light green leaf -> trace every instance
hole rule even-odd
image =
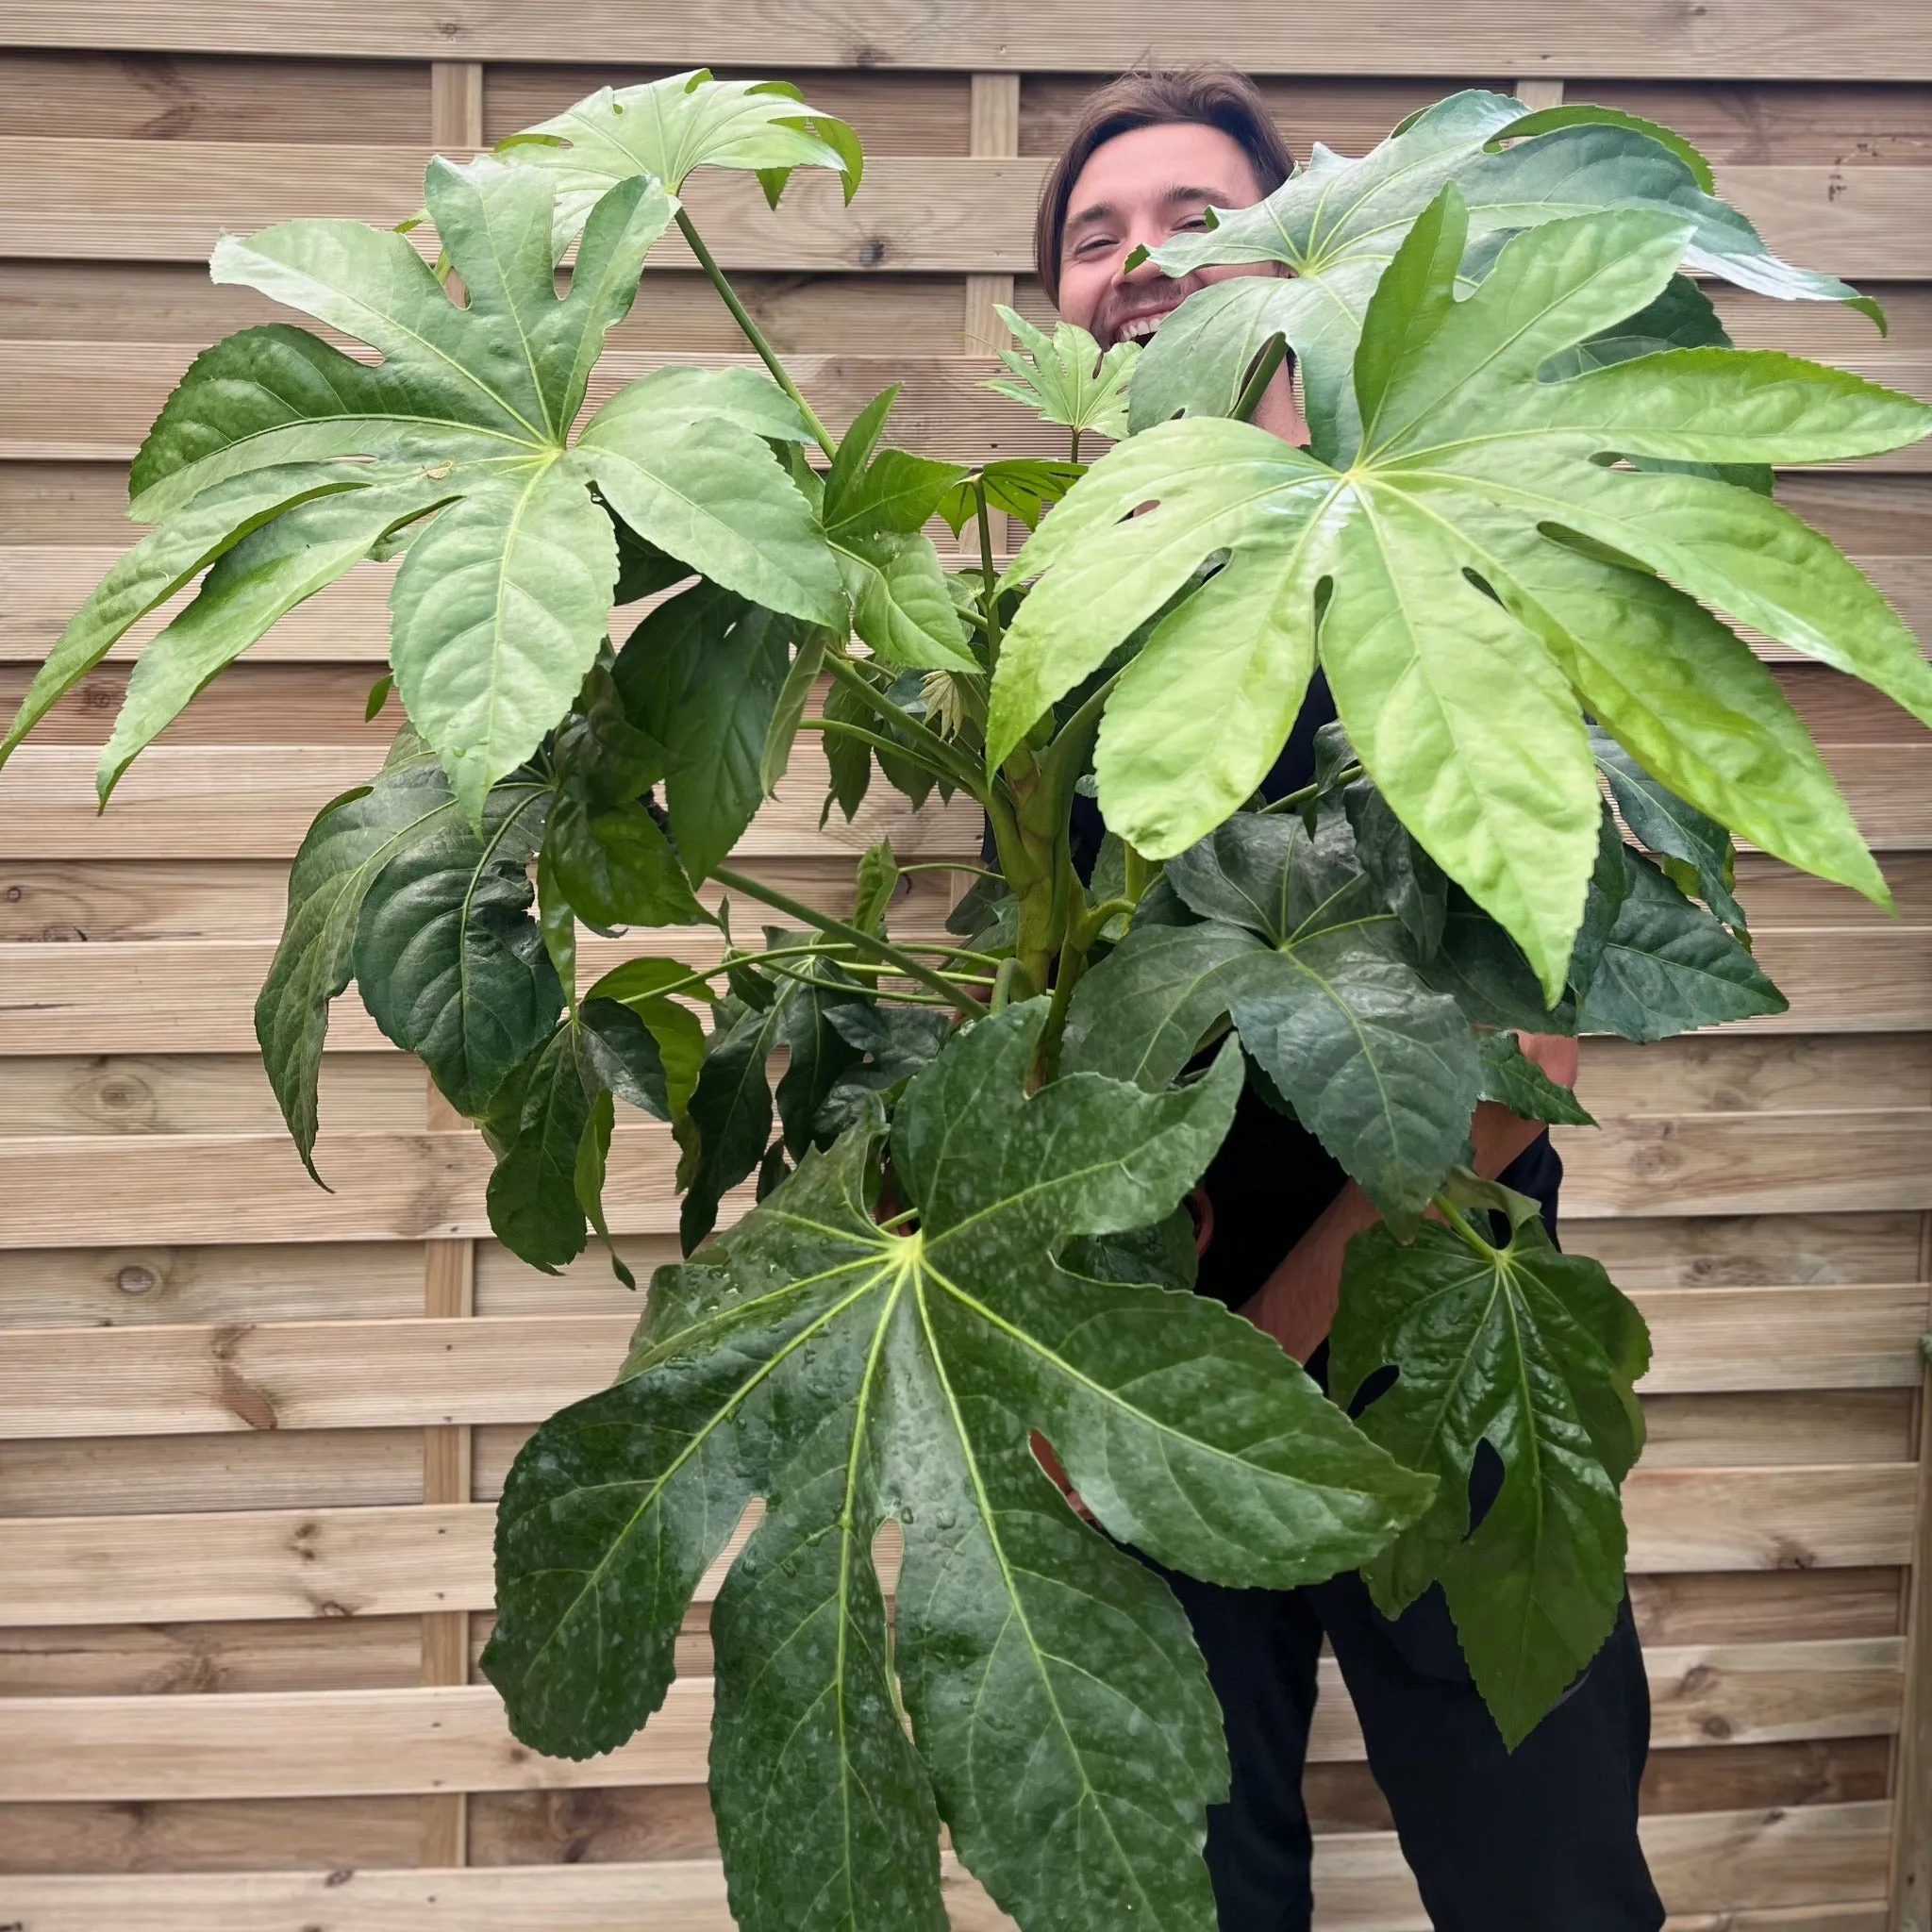
[[[1688,225],[1684,268],[1786,299],[1844,300],[1879,317],[1875,306],[1836,278],[1793,268],[1769,253],[1748,221],[1700,186],[1699,161],[1674,137],[1615,110],[1580,105],[1533,117],[1518,100],[1473,89],[1434,104],[1361,158],[1347,160],[1317,143],[1310,165],[1252,208],[1216,210],[1212,228],[1175,237],[1152,255],[1161,271],[1176,277],[1213,264],[1280,262],[1291,278],[1243,277],[1213,285],[1190,299],[1162,326],[1134,374],[1131,421],[1136,431],[1179,413],[1227,413],[1252,358],[1271,334],[1284,333],[1298,358],[1317,454],[1341,463],[1356,440],[1358,420],[1350,375],[1366,306],[1383,270],[1415,221],[1451,181],[1468,208],[1474,249],[1462,272],[1479,275],[1486,244],[1507,233],[1611,208],[1650,209]]]
[[[533,894],[526,872],[542,834],[545,793],[533,786],[503,787],[489,799],[480,839],[462,814],[447,814],[391,858],[367,891],[356,936],[353,965],[364,1005],[388,1039],[423,1058],[439,1089],[461,1113],[481,1116],[514,1072],[550,1036],[563,1004],[563,992],[531,908]]]
[[[1608,1637],[1623,1595],[1626,1541],[1617,1489],[1641,1448],[1641,1419],[1631,1386],[1649,1362],[1643,1322],[1594,1261],[1557,1254],[1533,1211],[1517,1220],[1507,1245],[1496,1249],[1472,1227],[1424,1224],[1406,1247],[1380,1226],[1350,1241],[1331,1344],[1331,1382],[1337,1401],[1347,1405],[1369,1375],[1390,1363],[1400,1371],[1394,1385],[1365,1409],[1362,1429],[1406,1463],[1440,1477],[1432,1508],[1367,1571],[1378,1607],[1394,1616],[1440,1576],[1476,1684],[1511,1749],[1527,1735]],[[1478,1447],[1486,1440],[1502,1458],[1502,1491],[1472,1534],[1468,1487]]]
[[[202,514],[211,485],[296,459],[375,458],[339,466],[347,480],[385,484],[413,466],[429,501],[450,506],[409,545],[393,596],[392,660],[409,712],[441,757],[473,820],[491,784],[524,760],[568,707],[602,637],[617,564],[608,519],[590,496],[591,470],[566,455],[567,439],[607,330],[629,309],[644,252],[669,219],[670,202],[655,184],[633,179],[610,191],[589,223],[570,292],[558,298],[547,243],[555,188],[550,177],[484,159],[463,168],[434,160],[426,177],[427,205],[467,295],[459,308],[403,236],[345,222],[296,222],[217,246],[214,279],[245,285],[359,339],[381,356],[373,366],[283,324],[242,332],[199,358],[161,412],[131,472],[135,516],[168,521]],[[197,636],[180,675],[220,651]],[[371,531],[370,552],[398,548],[381,526]],[[312,581],[285,580],[292,595],[320,586]]]
[[[910,1087],[891,1130],[895,1189],[919,1218],[910,1236],[875,1224],[881,1126],[875,1117],[801,1167],[698,1263],[658,1274],[644,1326],[616,1387],[549,1423],[510,1475],[499,1532],[499,1621],[485,1665],[527,1742],[581,1755],[621,1743],[662,1701],[687,1602],[753,1493],[767,1497],[766,1516],[718,1597],[714,1790],[733,1910],[748,1932],[794,1932],[801,1888],[828,1902],[823,1924],[941,1926],[933,1843],[942,1820],[964,1864],[1024,1925],[1115,1932],[1124,1911],[1182,1932],[1209,1932],[1214,1911],[1200,1848],[1206,1805],[1226,1790],[1217,1712],[1176,1605],[1150,1572],[1079,1523],[1047,1481],[1028,1444],[1037,1426],[1111,1535],[1204,1576],[1284,1586],[1358,1560],[1423,1506],[1426,1483],[1373,1453],[1277,1348],[1217,1306],[1169,1290],[1074,1275],[1049,1258],[1077,1237],[1148,1227],[1170,1214],[1226,1127],[1241,1078],[1233,1055],[1190,1091],[1154,1096],[1086,1074],[1024,1092],[1043,1000],[970,1027]],[[889,1515],[906,1534],[891,1652],[871,1541]],[[803,1807],[791,1795],[808,1774],[827,1803]],[[896,1671],[911,1735],[890,1688]]]
[[[1010,376],[985,380],[980,386],[1037,410],[1043,421],[1067,426],[1077,438],[1086,431],[1116,440],[1127,434],[1127,384],[1140,351],[1140,344],[1121,341],[1103,354],[1092,335],[1070,322],[1058,322],[1050,339],[1012,308],[999,305],[996,313],[1023,348],[998,351]]]
[[[806,433],[795,408],[776,386],[750,370],[666,369],[626,386],[585,425],[577,455],[617,514],[641,536],[755,603],[823,625],[842,627],[846,617],[837,567],[810,507],[764,442],[767,438],[796,439]]]
[[[187,503],[174,521],[147,534],[111,567],[73,619],[37,672],[0,747],[1,763],[62,696],[94,669],[135,623],[180,591],[201,572],[270,520],[323,495],[363,488],[367,475],[332,464],[286,464],[219,483]]]
[[[521,168],[542,169],[556,177],[558,187],[552,253],[558,259],[595,203],[612,185],[636,176],[652,176],[673,194],[677,194],[691,173],[703,166],[787,174],[798,166],[827,168],[844,175],[847,202],[858,185],[860,169],[857,142],[846,124],[808,107],[786,83],[713,80],[707,70],[694,70],[617,91],[604,87],[555,117],[501,142],[496,151]]]
[[[615,543],[608,521],[590,499],[575,463],[567,458],[475,487],[413,544],[391,589],[391,662],[409,717],[442,755],[456,793],[474,823],[491,786],[527,759],[574,698],[597,657],[616,568]]]
[[[852,627],[862,641],[887,662],[912,669],[947,669],[977,673],[982,669],[966,645],[965,634],[934,545],[924,534],[888,532],[871,537],[846,536],[834,541],[834,549],[852,608]]]
[[[766,796],[773,794],[785,774],[805,708],[822,671],[830,638],[825,628],[814,628],[798,644],[780,691],[758,759],[758,780]]]
[[[1339,473],[1246,425],[1200,420],[1158,425],[1102,459],[1023,550],[1010,577],[1046,573],[1015,619],[992,687],[988,752],[996,763],[1052,702],[1090,674],[1202,564],[1226,552],[1221,574],[1166,618],[1158,641],[1179,661],[1212,667],[1228,652],[1218,610],[1251,583],[1261,627],[1243,664],[1272,650],[1291,691],[1319,614],[1321,657],[1356,752],[1420,845],[1515,935],[1552,1000],[1560,992],[1595,848],[1596,784],[1574,685],[1614,735],[1626,729],[1612,677],[1584,659],[1628,660],[1619,615],[1585,608],[1603,581],[1607,550],[1874,682],[1931,716],[1932,677],[1895,615],[1831,546],[1761,496],[1704,478],[1604,468],[1605,454],[1692,450],[1711,409],[1704,379],[1731,351],[1649,356],[1557,384],[1540,379],[1543,364],[1657,300],[1674,273],[1686,228],[1672,217],[1625,210],[1531,228],[1509,241],[1474,293],[1444,308],[1440,234],[1418,229],[1375,304],[1407,308],[1385,326],[1405,347],[1376,380],[1373,442]],[[1928,417],[1920,406],[1820,375],[1816,422],[1802,414],[1803,368],[1780,359],[1764,423],[1717,454],[1768,458],[1912,439]],[[1150,857],[1167,857],[1211,824],[1191,774],[1108,764],[1105,724],[1095,769],[1107,820]],[[1631,662],[1633,748],[1674,785],[1702,757],[1726,783],[1684,785],[1684,796],[1735,824],[1742,758],[1722,749],[1714,704],[1690,708],[1685,758],[1657,755],[1674,724],[1646,694]],[[1833,875],[1873,881],[1841,815],[1825,809],[1795,841]],[[1168,687],[1171,711],[1231,719],[1242,705],[1219,676]],[[1258,783],[1275,748],[1259,738],[1211,793],[1216,808],[1240,782]],[[1679,658],[1712,656],[1709,635],[1694,636],[1653,598],[1646,615],[1676,631]],[[1753,786],[1752,815],[1773,823],[1803,816]],[[1719,705],[1747,691],[1733,658],[1711,682]],[[1789,735],[1757,760],[1803,772]]]
[[[458,819],[458,808],[433,758],[406,734],[398,753],[373,786],[349,792],[323,809],[305,837],[291,873],[285,927],[255,1008],[255,1026],[269,1080],[305,1166],[320,1181],[312,1158],[317,1127],[317,1088],[330,1004],[350,983],[358,922],[369,889],[391,858]]]
[[[435,506],[440,485],[422,481],[332,492],[288,509],[219,558],[192,604],[142,650],[97,770],[97,789],[103,808],[133,758],[178,716],[208,682],[258,639],[286,612],[351,569],[388,530]]]

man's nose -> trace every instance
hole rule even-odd
[[[1149,282],[1165,279],[1164,275],[1148,257],[1143,256],[1132,269],[1123,267],[1117,278],[1124,285],[1137,286]],[[1122,258],[1124,264],[1134,259],[1137,253],[1142,249],[1150,252],[1163,244],[1169,238],[1164,232],[1151,229],[1144,233],[1130,236],[1127,248]]]

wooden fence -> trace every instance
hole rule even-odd
[[[515,1745],[473,1660],[490,1622],[490,1515],[508,1460],[536,1421],[614,1368],[636,1304],[592,1261],[556,1282],[516,1265],[487,1237],[482,1146],[438,1111],[420,1073],[345,1002],[324,1073],[320,1192],[285,1141],[254,1049],[249,1007],[278,930],[287,863],[313,810],[375,767],[393,720],[361,721],[384,651],[381,571],[362,570],[294,617],[190,710],[96,817],[89,772],[126,678],[131,646],[86,681],[0,778],[0,1901],[10,1932],[453,1932],[462,1926],[714,1932],[727,1924],[704,1786],[709,1642],[694,1610],[670,1704],[641,1740],[585,1765],[546,1761]],[[1091,77],[1144,56],[1234,58],[1264,76],[1290,140],[1358,151],[1416,105],[1468,82],[1614,103],[1685,130],[1779,248],[1876,288],[1892,314],[1889,341],[1854,316],[1718,293],[1740,340],[1811,352],[1932,395],[1932,16],[1922,0],[1368,0],[1332,9],[1217,0],[1180,16],[1168,4],[784,7],[772,0],[514,7],[487,0],[7,0],[0,74],[0,699],[9,709],[66,616],[127,538],[125,466],[195,348],[272,310],[202,268],[214,235],[299,214],[407,215],[426,152],[491,142],[604,83],[700,62],[791,73],[859,128],[871,164],[855,206],[802,176],[774,221],[745,178],[699,180],[691,199],[711,243],[829,416],[902,377],[901,440],[967,458],[1045,446],[1020,413],[974,390],[1000,299],[1043,313],[1026,261],[1037,179]],[[1792,997],[1786,1017],[1652,1048],[1589,1042],[1581,1089],[1603,1131],[1566,1135],[1568,1234],[1636,1292],[1657,1336],[1649,1452],[1625,1492],[1657,1718],[1644,1834],[1675,1928],[1932,1932],[1932,1628],[1922,1360],[1932,1226],[1932,738],[1881,700],[1814,664],[1778,662],[1894,882],[1901,921],[1754,856],[1740,868],[1764,961]],[[1391,1932],[1424,1925],[1341,1688],[1330,1679],[1308,1774],[1324,1926]],[[1932,461],[1923,450],[1783,483],[1932,636]],[[855,851],[889,825],[903,851],[968,853],[978,831],[958,810],[817,826],[818,773],[805,757],[741,862],[827,901],[846,890]],[[668,246],[616,341],[612,375],[742,348],[703,281]],[[665,1137],[633,1123],[613,1150],[611,1218],[640,1269],[674,1252]],[[958,1924],[998,1923],[962,1881]]]

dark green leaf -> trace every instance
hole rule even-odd
[[[490,1178],[486,1199],[492,1232],[521,1259],[547,1273],[557,1273],[585,1249],[587,1215],[578,1192],[579,1153],[591,1124],[594,1081],[584,1059],[579,1030],[567,1023],[543,1045],[528,1074],[514,1138]],[[601,1193],[601,1154],[592,1162]]]
[[[325,808],[306,835],[291,870],[284,931],[257,1003],[254,1022],[268,1077],[304,1163],[318,1179],[312,1157],[317,1126],[317,1088],[330,1004],[352,978],[357,926],[369,888],[392,858],[458,817],[455,801],[427,750],[406,732],[409,746],[371,787],[352,791]]]
[[[576,1201],[608,1254],[613,1272],[626,1288],[636,1291],[635,1276],[614,1248],[602,1203],[610,1141],[614,1125],[614,1105],[610,1091],[596,1091],[578,1149],[574,1178]]]
[[[577,1755],[614,1747],[662,1702],[688,1600],[755,1493],[767,1498],[765,1518],[722,1587],[712,1619],[718,1696],[712,1781],[734,1914],[748,1932],[796,1932],[801,1896],[829,1901],[828,1925],[943,1927],[933,1847],[942,1819],[964,1863],[1023,1924],[1116,1932],[1123,1898],[1151,1924],[1208,1932],[1214,1911],[1200,1848],[1206,1805],[1226,1790],[1217,1710],[1176,1604],[1151,1573],[1076,1519],[1034,1460],[1028,1430],[1040,1429],[1109,1534],[1202,1575],[1280,1588],[1361,1560],[1423,1507],[1428,1485],[1374,1452],[1267,1338],[1213,1304],[1159,1288],[1074,1276],[1049,1258],[1071,1240],[1148,1227],[1173,1212],[1226,1127],[1241,1076],[1235,1056],[1189,1091],[1149,1096],[1086,1074],[1024,1091],[1045,1001],[977,1023],[916,1080],[900,1108],[891,1141],[895,1191],[918,1217],[911,1236],[875,1225],[882,1125],[869,1122],[803,1165],[700,1263],[661,1272],[619,1386],[551,1421],[512,1471],[499,1522],[499,1619],[486,1663],[526,1742]],[[905,1552],[891,1638],[871,1541],[888,1516],[904,1525]]]
[[[1624,846],[1627,886],[1582,1001],[1579,1030],[1614,1033],[1634,1041],[1655,1041],[1701,1026],[1786,1010],[1789,1003],[1719,919],[1691,902],[1651,863]]]
[[[663,777],[668,755],[663,741],[637,727],[610,668],[601,661],[589,672],[575,707],[557,734],[555,761],[558,776],[592,808],[620,805],[636,799]]]
[[[391,858],[367,891],[355,940],[354,969],[364,1005],[388,1039],[423,1058],[439,1089],[460,1113],[478,1116],[512,1072],[552,1034],[564,993],[530,909],[534,895],[525,871],[543,833],[545,793],[530,786],[506,786],[491,793],[486,805],[484,835],[480,840],[461,815],[445,815]]]
[[[1552,1079],[1537,1063],[1523,1053],[1513,1031],[1491,1031],[1479,1036],[1477,1043],[1482,1065],[1482,1098],[1499,1103],[1523,1119],[1582,1126],[1596,1125],[1594,1119],[1576,1101],[1572,1091]]]
[[[550,814],[544,853],[568,898],[582,917],[600,927],[621,924],[661,925],[707,923],[709,917],[696,900],[678,859],[647,808],[640,802],[594,811],[570,792],[559,793]]]
[[[1331,1342],[1331,1387],[1344,1406],[1373,1373],[1392,1363],[1399,1377],[1362,1415],[1362,1429],[1402,1461],[1440,1477],[1433,1506],[1366,1573],[1380,1608],[1392,1616],[1440,1577],[1478,1689],[1513,1749],[1592,1657],[1613,1625],[1624,1590],[1625,1536],[1617,1490],[1642,1443],[1632,1384],[1649,1359],[1641,1319],[1593,1261],[1557,1254],[1533,1211],[1521,1218],[1507,1247],[1495,1249],[1472,1228],[1425,1224],[1406,1247],[1379,1226],[1351,1241]],[[1486,1439],[1503,1460],[1502,1491],[1472,1535],[1468,1486],[1478,1446]]]
[[[598,999],[610,999],[626,1007],[643,1023],[656,1043],[662,1066],[664,1086],[672,1121],[682,1120],[704,1058],[705,1037],[696,1014],[665,994],[663,989],[675,985],[689,991],[691,974],[684,963],[674,959],[641,958],[626,961],[596,981],[585,995],[586,1006]]]
[[[1511,937],[1458,888],[1451,885],[1440,947],[1422,971],[1429,986],[1453,997],[1472,1024],[1565,1036],[1578,1031],[1574,999],[1568,993],[1553,1007],[1546,1007],[1538,976]]]
[[[1724,827],[1658,782],[1601,727],[1591,727],[1591,742],[1598,766],[1608,780],[1620,812],[1633,836],[1653,854],[1686,863],[1694,871],[1698,893],[1719,918],[1733,927],[1744,927],[1746,920],[1730,889],[1734,855],[1730,836]]]
[[[806,635],[793,656],[776,702],[758,761],[758,779],[765,795],[773,794],[785,774],[805,708],[820,675],[828,643],[828,632],[816,628]]]
[[[857,871],[852,924],[868,932],[883,934],[886,928],[886,915],[899,885],[900,874],[889,837],[874,843],[861,855]]]
[[[598,1083],[635,1107],[658,1119],[671,1121],[674,1115],[668,1086],[664,1055],[657,1037],[634,1006],[608,997],[586,997],[579,1015],[584,1060]],[[669,1001],[658,1001],[659,1007],[670,1007]],[[694,1031],[695,1018],[687,1014]]]
[[[689,1256],[712,1231],[722,1196],[754,1172],[771,1137],[774,1103],[765,1067],[779,1041],[774,1008],[758,1009],[733,999],[717,1008],[712,1030],[686,1114],[688,1132],[685,1191],[680,1209],[680,1240]]]
[[[707,583],[660,606],[637,627],[617,658],[613,675],[632,722],[665,749],[667,810],[679,855],[691,879],[700,881],[729,854],[765,795],[759,765],[786,682],[795,624]]]
[[[1434,860],[1414,841],[1379,791],[1364,780],[1345,788],[1343,796],[1357,858],[1387,908],[1394,913],[1407,937],[1415,958],[1424,964],[1432,958],[1441,940],[1448,904],[1448,881]]]

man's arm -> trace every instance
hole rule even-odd
[[[1344,1253],[1349,1238],[1377,1223],[1380,1215],[1357,1183],[1350,1181],[1274,1272],[1258,1292],[1238,1311],[1278,1341],[1294,1358],[1305,1362],[1328,1333],[1338,1305]],[[1476,1110],[1472,1130],[1477,1172],[1487,1178],[1496,1178],[1544,1129],[1542,1124],[1522,1119],[1496,1103],[1483,1102]],[[1559,1085],[1574,1086],[1578,1065],[1577,1042],[1572,1038],[1524,1034],[1518,1037],[1522,1051]]]

